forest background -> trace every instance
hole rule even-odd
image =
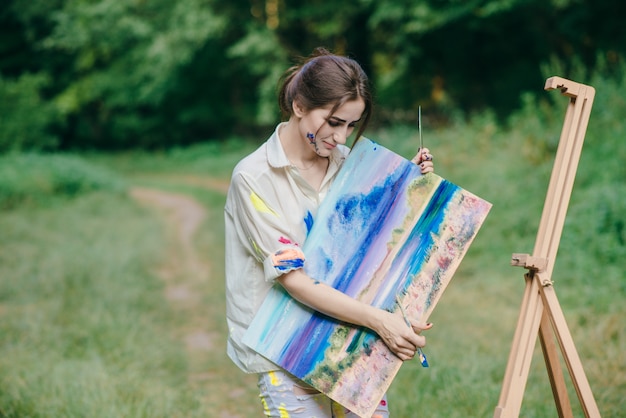
[[[23,149],[84,149],[163,148],[206,141],[222,141],[234,135],[261,137],[279,118],[274,96],[278,77],[299,56],[306,56],[318,45],[353,57],[361,63],[374,82],[379,126],[414,121],[418,104],[427,111],[429,127],[446,123],[458,111],[466,115],[490,108],[502,120],[520,106],[523,92],[535,91],[543,82],[542,66],[559,61],[567,75],[576,62],[588,71],[597,67],[599,59],[613,69],[626,49],[626,34],[621,24],[626,8],[619,0],[481,0],[453,1],[362,0],[349,2],[264,0],[168,0],[132,1],[6,0],[0,7],[0,94],[1,110],[0,151]]]
[[[421,105],[425,144],[435,154],[437,173],[494,204],[493,209],[431,319],[437,325],[428,334],[429,370],[406,364],[389,391],[390,407],[395,417],[489,417],[496,406],[523,291],[523,270],[509,267],[511,252],[531,253],[562,125],[566,99],[557,92],[543,92],[545,78],[556,75],[593,86],[597,92],[553,277],[561,302],[603,417],[620,417],[626,408],[625,268],[626,250],[626,63],[625,2],[618,0],[518,0],[330,1],[149,0],[4,0],[0,6],[0,417],[133,417],[258,416],[259,409],[254,378],[240,373],[225,357],[223,261],[223,206],[230,173],[237,161],[268,137],[280,117],[276,103],[276,82],[284,70],[318,46],[358,59],[371,77],[375,94],[375,118],[366,135],[408,158],[415,153],[417,108]],[[540,352],[536,350],[521,416],[543,417],[555,414]]]

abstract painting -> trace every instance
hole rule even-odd
[[[303,248],[306,259],[304,267],[308,275],[368,304],[393,312],[400,309],[399,301],[407,314],[425,322],[437,303],[489,212],[491,204],[433,173],[423,175],[415,164],[369,139],[362,138],[353,148],[319,209]],[[370,417],[403,364],[371,330],[342,323],[317,312],[292,299],[279,284],[270,291],[244,338],[244,342],[260,354],[362,417]]]

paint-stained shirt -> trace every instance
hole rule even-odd
[[[225,251],[227,322],[229,330],[227,354],[244,371],[250,373],[266,372],[279,368],[241,342],[243,336],[271,287],[276,284],[276,279],[284,273],[303,267],[306,258],[301,249],[312,226],[319,206],[349,151],[347,147],[338,145],[330,155],[328,170],[318,192],[300,176],[298,169],[288,160],[280,141],[279,124],[271,137],[254,152],[239,162],[233,172],[225,208]]]

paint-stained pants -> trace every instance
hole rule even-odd
[[[310,386],[282,370],[259,374],[258,384],[265,417],[277,418],[358,418],[358,416],[330,399]],[[386,397],[384,397],[371,418],[388,418],[389,414]]]

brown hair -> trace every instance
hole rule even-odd
[[[346,102],[361,98],[365,104],[363,115],[355,139],[356,143],[369,122],[372,108],[372,96],[368,77],[358,63],[351,58],[335,55],[323,48],[316,48],[311,55],[300,64],[289,68],[283,75],[278,98],[280,110],[285,117],[291,116],[293,112],[292,104],[295,99],[307,111],[333,104],[330,115]]]

